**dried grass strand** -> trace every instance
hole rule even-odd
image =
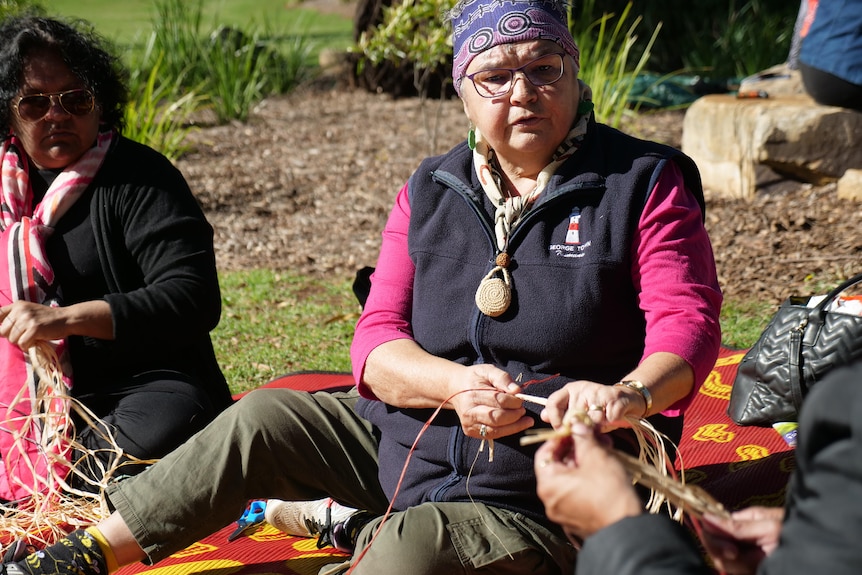
[[[128,463],[153,463],[133,458],[122,451],[109,427],[82,403],[65,392],[62,365],[52,346],[41,342],[29,349],[29,357],[37,383],[32,413],[18,418],[10,418],[9,422],[20,423],[19,430],[41,429],[38,439],[25,436],[23,430],[14,434],[15,443],[37,444],[39,454],[47,463],[47,475],[37,473],[36,466],[29,458],[24,458],[34,479],[32,484],[26,484],[19,478],[11,478],[28,493],[27,497],[14,501],[0,503],[0,543],[20,539],[32,544],[49,545],[73,529],[89,526],[108,516],[110,512],[104,493],[109,481],[119,476],[122,466]],[[69,417],[73,410],[87,426],[96,430],[109,448],[90,451],[77,440],[74,425]],[[78,468],[86,459],[98,480],[93,479]],[[86,489],[76,488],[69,484],[74,476],[77,484],[88,485]],[[15,401],[22,401],[27,386],[23,386]],[[81,455],[72,461],[71,456],[76,453]]]
[[[723,505],[699,486],[686,484],[684,480],[684,466],[680,456],[680,473],[676,471],[667,454],[666,445],[673,446],[674,451],[678,452],[677,446],[665,435],[660,432],[648,420],[629,418],[629,422],[637,440],[639,451],[638,458],[618,450],[611,450],[635,482],[649,489],[650,495],[645,507],[648,512],[655,514],[666,508],[672,518],[681,522],[686,514],[699,518],[706,514],[710,514],[721,517],[730,517],[729,513]],[[564,418],[564,423],[559,429],[528,430],[526,435],[521,439],[521,445],[540,443],[552,438],[571,435],[572,422],[579,421],[592,427],[594,423],[585,411],[570,411]]]

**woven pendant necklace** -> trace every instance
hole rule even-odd
[[[532,205],[535,198],[541,190],[538,185],[528,196],[509,195],[504,199],[501,194],[497,201],[494,219],[497,253],[495,257],[495,265],[481,281],[476,291],[475,298],[476,305],[483,314],[492,317],[497,317],[505,312],[511,304],[512,298],[512,282],[509,267],[511,263],[511,257],[507,250],[509,237],[519,221]],[[501,186],[497,185],[494,189],[499,190]]]
[[[480,282],[475,295],[475,303],[481,312],[490,317],[498,317],[507,311],[511,304],[513,295],[513,284],[509,267],[513,259],[508,250],[511,235],[523,218],[528,213],[558,167],[576,151],[581,140],[586,131],[588,114],[583,114],[565,140],[557,149],[551,162],[538,175],[535,188],[528,194],[524,196],[508,193],[504,196],[501,190],[504,188],[503,179],[498,168],[494,152],[488,145],[477,128],[474,129],[475,145],[473,149],[474,167],[484,191],[495,207],[494,222],[496,249],[494,266]]]

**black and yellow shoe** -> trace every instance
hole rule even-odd
[[[43,549],[38,549],[16,561],[14,555],[21,551],[17,548],[11,548],[5,555],[1,575],[108,575],[104,554],[94,538],[86,531],[78,530],[61,539],[52,545]],[[7,562],[6,556],[13,560]]]

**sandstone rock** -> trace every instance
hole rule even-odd
[[[838,181],[837,186],[837,193],[839,198],[849,200],[862,201],[862,170],[858,169],[848,169],[845,173]]]
[[[765,166],[782,176],[819,185],[836,181],[849,169],[862,169],[862,114],[841,108],[816,105],[807,95],[790,95],[772,98],[743,98],[723,94],[704,96],[693,103],[685,114],[681,149],[695,160],[701,171],[705,188],[719,195],[748,199],[753,198],[758,184],[758,168]]]

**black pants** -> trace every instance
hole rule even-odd
[[[828,73],[800,62],[799,67],[803,84],[807,92],[817,103],[822,105],[842,107],[862,112],[862,85],[854,84]]]
[[[84,415],[73,412],[76,440],[80,448],[73,453],[77,472],[70,476],[71,485],[79,489],[90,491],[97,489],[77,474],[83,474],[88,480],[100,479],[106,470],[118,463],[123,464],[113,473],[113,477],[136,474],[146,468],[145,464],[134,463],[134,458],[145,460],[161,458],[201,429],[217,415],[213,403],[204,390],[188,381],[183,374],[169,371],[159,371],[140,375],[127,385],[108,392],[81,395],[76,398],[100,420],[96,426],[86,420]],[[116,450],[112,443],[121,448],[124,456],[117,462]]]

